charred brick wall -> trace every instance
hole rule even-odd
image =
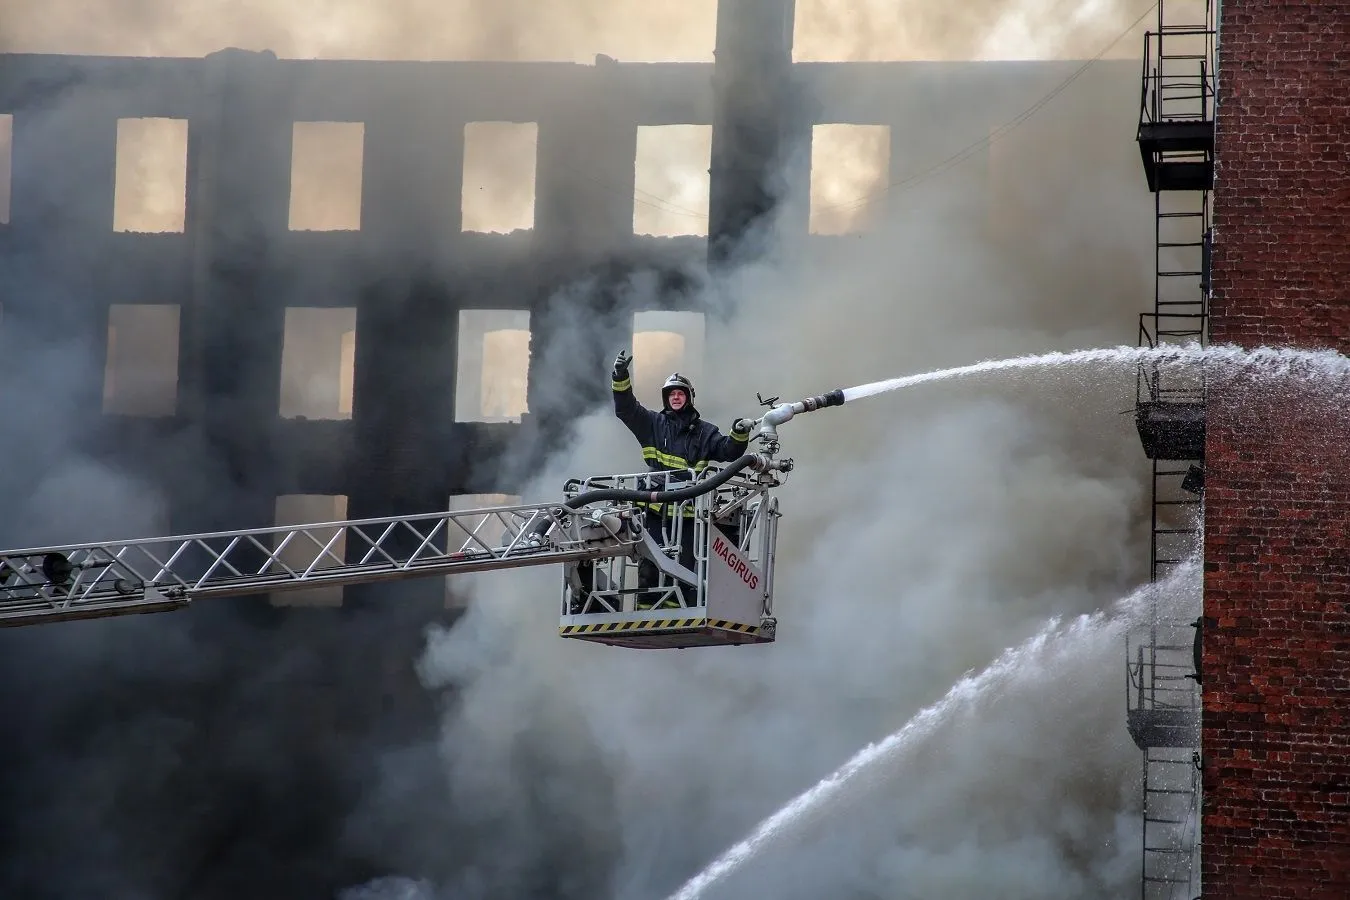
[[[1205,896],[1232,898],[1338,898],[1350,896],[1350,441],[1350,419],[1343,383],[1326,390],[1236,378],[1214,386],[1208,404],[1203,714],[1204,798],[1202,864]],[[1350,63],[1350,4],[1341,0],[1224,0],[1221,10],[1211,338],[1216,343],[1327,348],[1350,353],[1350,96],[1345,89]]]

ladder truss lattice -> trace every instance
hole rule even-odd
[[[281,527],[6,551],[0,555],[0,625],[13,625],[175,609],[201,597],[276,592],[330,583],[355,584],[410,577],[543,565],[629,553],[640,539],[634,520],[610,508],[572,512],[555,503],[516,506]]]

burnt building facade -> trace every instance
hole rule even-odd
[[[990,63],[793,63],[791,0],[721,3],[714,64],[310,61],[229,49],[199,60],[0,55],[0,120],[8,119],[8,201],[0,220],[0,363],[7,416],[16,430],[0,485],[9,513],[0,523],[4,546],[203,531],[442,510],[453,496],[512,494],[582,412],[606,401],[610,355],[632,338],[635,312],[698,313],[712,330],[725,309],[706,306],[705,282],[754,255],[769,222],[806,234],[813,128],[830,123],[888,128],[891,154],[878,194],[944,169],[1071,80],[1094,81],[1122,102],[1093,112],[1114,123],[1138,91],[1135,61]],[[166,896],[238,896],[240,867],[287,870],[262,896],[323,896],[372,873],[331,865],[339,823],[358,789],[325,767],[340,752],[374,759],[373,744],[436,727],[411,667],[426,622],[442,615],[445,587],[439,578],[325,597],[353,615],[377,599],[381,610],[345,632],[336,617],[263,609],[269,628],[239,627],[235,603],[198,607],[178,621],[205,622],[197,639],[230,658],[210,679],[179,678],[191,665],[146,654],[165,675],[126,677],[91,664],[101,687],[49,718],[37,702],[10,719],[38,748],[8,768],[21,771],[102,716],[121,727],[147,713],[205,724],[174,747],[192,766],[160,766],[187,784],[159,783],[135,744],[95,747],[90,754],[125,762],[124,795],[155,811],[119,835],[121,856],[158,872]],[[635,189],[640,130],[674,124],[709,127],[707,213],[685,237],[639,233],[634,217],[657,200]],[[118,220],[119,138],[151,119],[182,138],[174,168],[182,206],[156,234]],[[497,229],[470,220],[467,176],[476,128],[486,122],[526,128],[533,141],[523,173],[531,217]],[[314,176],[296,168],[305,146],[352,140],[356,166]],[[71,625],[112,642],[146,629],[145,644],[172,644],[174,625],[112,622]],[[1016,183],[1023,163],[1015,157],[962,173],[996,201],[998,177]],[[297,649],[308,661],[287,668],[284,692],[249,680]],[[33,488],[58,461],[91,474],[58,492]],[[23,673],[59,640],[38,628],[31,655],[12,652],[5,664]],[[17,861],[53,853],[36,827],[10,846]],[[328,213],[313,222],[296,213],[301,181]],[[137,505],[144,488],[166,502],[150,517],[108,501]],[[636,310],[625,291],[637,274],[656,286]],[[492,354],[520,363],[518,378],[484,371]],[[1017,241],[1037,241],[1002,210],[990,213]],[[1071,147],[1085,125],[1062,125],[1046,142]],[[212,811],[191,822],[179,821],[184,797]],[[19,805],[29,817],[49,804],[37,789]],[[243,750],[224,737],[266,730]],[[24,872],[14,895],[40,881]],[[0,754],[29,752],[13,741]]]
[[[554,446],[567,421],[605,397],[603,375],[613,350],[631,335],[631,308],[616,318],[617,295],[634,272],[655,273],[659,308],[703,313],[691,282],[746,252],[744,238],[775,214],[805,232],[809,210],[779,206],[780,199],[807,195],[812,127],[823,122],[891,127],[891,181],[901,180],[949,147],[931,128],[907,128],[955,102],[987,138],[1011,97],[1031,96],[1070,63],[939,64],[791,64],[791,3],[722,4],[716,64],[407,63],[285,60],[268,53],[226,50],[203,59],[0,56],[0,114],[12,117],[11,196],[0,239],[8,286],[4,303],[6,354],[24,394],[42,401],[67,435],[113,466],[159,486],[171,506],[162,525],[180,533],[273,524],[279,497],[346,497],[329,515],[356,518],[444,508],[447,496],[517,491],[523,468],[500,466],[507,447]],[[634,234],[634,163],[638,129],[669,124],[710,125],[709,203],[701,234],[679,237]],[[462,214],[466,134],[480,122],[530,124],[536,135],[532,168],[533,220],[507,233],[474,231]],[[154,234],[115,228],[119,131],[147,118],[176,123],[183,145],[181,223]],[[466,313],[516,315],[529,334],[528,407],[505,416],[456,413],[457,379],[484,385],[455,358]],[[326,196],[356,192],[346,224],[318,231],[295,218],[296,159],[305,125],[354,125],[356,180],[319,182],[310,189]],[[287,339],[313,344],[341,387],[317,413],[287,399]],[[552,352],[551,333],[580,317],[595,325],[590,345]],[[1127,64],[1110,64],[1105,77],[1125,84]],[[16,523],[11,541],[32,541]]]

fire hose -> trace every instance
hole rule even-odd
[[[755,435],[767,441],[771,448],[769,453],[749,453],[741,456],[709,478],[681,488],[650,491],[621,488],[600,488],[581,493],[564,502],[561,507],[574,512],[594,502],[676,503],[691,499],[714,490],[748,467],[760,472],[775,469],[786,472],[792,469],[791,459],[779,461],[772,458],[777,446],[777,426],[793,418],[796,414],[844,404],[845,400],[842,388],[792,403],[785,403],[774,407],[754,422]],[[528,532],[532,535],[539,535],[548,530],[552,522],[544,521],[537,524]]]
[[[745,454],[729,464],[710,478],[681,488],[652,491],[618,488],[601,488],[579,494],[563,504],[567,509],[575,510],[595,502],[620,502],[627,501],[653,503],[678,502],[694,498],[717,488],[743,469],[751,467],[758,471],[765,471],[772,467],[791,467],[790,461],[775,462],[763,454]]]
[[[791,460],[775,461],[769,454],[744,454],[710,478],[682,488],[657,491],[642,491],[634,489],[604,488],[581,493],[564,503],[565,508],[572,510],[597,502],[639,502],[654,503],[679,502],[699,496],[717,488],[743,469],[750,467],[757,471],[767,471],[775,468],[785,472],[791,470]],[[844,404],[843,391],[837,389],[818,396],[776,406],[754,423],[759,435],[770,440],[777,440],[776,427],[800,413]]]

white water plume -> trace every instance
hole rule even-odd
[[[844,390],[845,402],[918,385],[1002,371],[1059,367],[1120,364],[1131,365],[1147,362],[1178,367],[1205,365],[1216,366],[1209,373],[1220,375],[1246,374],[1284,380],[1313,380],[1325,377],[1350,375],[1350,359],[1337,352],[1263,347],[1249,351],[1234,345],[1216,345],[1205,347],[1193,343],[1182,345],[1164,345],[1156,347],[1133,347],[1127,346],[1027,355],[932,371],[855,386]]]
[[[759,824],[748,837],[736,844],[670,896],[669,900],[696,900],[714,885],[753,859],[770,844],[805,826],[830,802],[841,798],[848,787],[856,793],[863,787],[855,781],[864,776],[883,777],[877,770],[884,764],[895,766],[917,745],[959,716],[969,716],[998,701],[998,690],[1034,669],[1044,670],[1045,678],[1055,678],[1054,663],[1082,647],[1098,646],[1091,638],[1114,638],[1149,607],[1148,600],[1159,597],[1174,601],[1198,579],[1199,561],[1193,556],[1161,582],[1142,586],[1106,610],[1076,617],[1064,628],[1059,617],[1052,617],[1039,632],[1018,646],[1009,648],[984,670],[964,676],[940,700],[917,713],[904,726],[887,737],[863,748],[843,765]]]

